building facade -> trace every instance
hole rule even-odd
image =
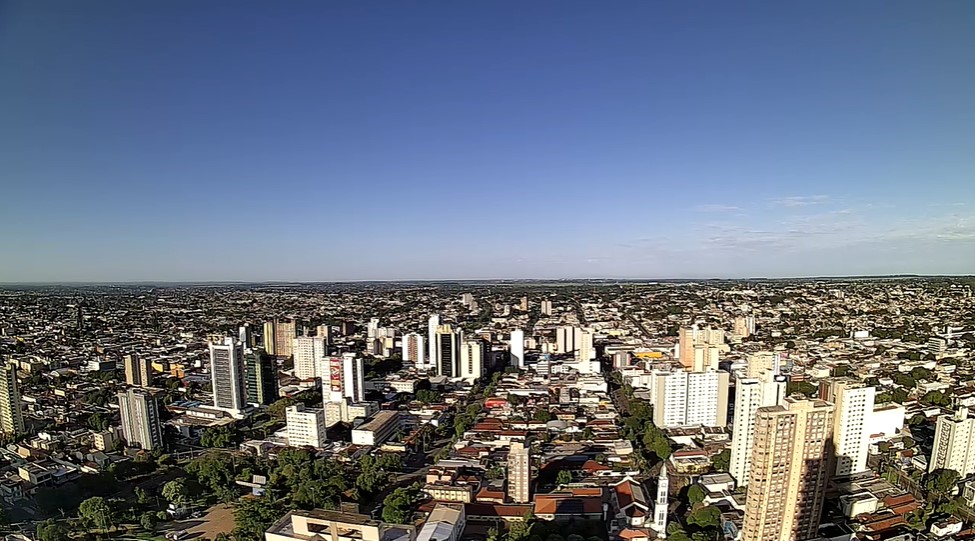
[[[521,370],[525,368],[524,343],[524,331],[520,329],[511,330],[509,343],[510,359],[510,365]]]
[[[739,377],[736,382],[736,398],[732,424],[732,436],[729,472],[740,486],[748,484],[751,456],[754,437],[756,411],[761,407],[780,405],[786,397],[787,382],[785,377],[776,375],[771,371],[767,371],[758,378]]]
[[[690,372],[682,370],[656,373],[654,377],[654,423],[661,428],[692,426],[724,427],[727,423],[729,375],[726,371]]]
[[[287,437],[289,446],[300,447],[311,447],[320,448],[324,446],[327,441],[325,415],[323,409],[313,408],[307,408],[299,404],[286,408]]]
[[[162,425],[159,413],[159,402],[154,392],[141,388],[132,388],[117,394],[119,404],[123,437],[129,446],[151,451],[163,447],[163,436]]]
[[[246,379],[247,383],[246,392],[247,403],[258,405],[269,405],[278,399],[277,367],[275,359],[259,348],[245,350]]]
[[[292,354],[294,361],[294,373],[295,377],[301,380],[312,379],[318,377],[324,378],[326,376],[319,373],[318,368],[320,361],[326,357],[327,353],[327,343],[324,337],[314,336],[301,336],[292,338]]]
[[[226,337],[222,343],[210,343],[210,361],[211,379],[215,408],[226,411],[236,418],[242,417],[246,403],[245,396],[245,387],[242,346],[230,337]]]
[[[929,461],[929,472],[941,469],[950,469],[958,472],[963,478],[975,472],[975,442],[973,438],[975,434],[975,418],[969,417],[969,407],[961,406],[952,414],[943,414],[938,417],[931,457]]]
[[[507,461],[507,489],[508,497],[515,503],[527,503],[531,501],[530,496],[530,491],[532,477],[531,468],[530,451],[523,442],[517,441],[512,441],[510,445],[509,453]]]
[[[152,384],[152,367],[150,361],[136,354],[130,354],[123,357],[124,370],[127,384],[134,386],[150,387]]]
[[[19,434],[24,433],[25,429],[17,378],[16,368],[13,364],[0,361],[0,433],[7,434]]]

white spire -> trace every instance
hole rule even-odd
[[[666,460],[662,466],[658,479],[657,492],[657,496],[654,508],[654,520],[652,529],[657,533],[657,539],[666,539],[666,532],[668,508],[669,490],[669,483]]]

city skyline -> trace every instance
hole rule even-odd
[[[0,283],[291,282],[528,279],[666,279],[970,274],[975,265],[975,37],[966,23],[975,15],[975,5],[958,1],[930,4],[891,2],[709,6],[622,4],[610,8],[583,3],[382,6],[299,3],[283,8],[253,3],[166,4],[9,2],[0,9],[0,68],[10,81],[0,89],[0,171],[5,197],[0,202]]]

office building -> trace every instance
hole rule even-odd
[[[268,321],[263,324],[262,341],[262,345],[264,349],[268,354],[273,356],[276,355],[275,338],[275,326],[273,321]]]
[[[724,427],[727,423],[729,375],[726,371],[690,372],[679,370],[655,373],[654,378],[654,425],[664,428],[691,426]]]
[[[10,435],[23,434],[25,430],[17,377],[16,368],[12,363],[0,361],[0,433]]]
[[[439,363],[437,370],[438,375],[453,378],[459,378],[461,373],[460,366],[460,346],[463,339],[463,331],[459,329],[455,331],[449,324],[438,326],[435,334],[436,356]]]
[[[126,381],[127,385],[147,387],[152,386],[152,367],[150,361],[136,354],[131,354],[123,356],[123,362]]]
[[[781,405],[757,408],[754,440],[742,533],[744,541],[790,541],[816,538],[823,508],[826,486],[831,473],[830,454],[834,406],[821,400],[797,400],[788,397]]]
[[[427,344],[429,352],[427,359],[428,370],[434,370],[439,372],[440,366],[438,352],[437,330],[441,324],[441,318],[439,314],[433,314],[428,321],[428,337]]]
[[[520,329],[514,329],[510,334],[509,346],[510,356],[510,365],[520,369],[525,369],[524,340],[524,331]]]
[[[300,336],[292,339],[292,353],[294,361],[294,376],[302,381],[319,377],[325,378],[325,375],[318,372],[318,367],[322,359],[326,358],[327,352],[327,345],[324,337],[312,336]]]
[[[242,346],[232,338],[228,337],[221,343],[210,343],[210,364],[212,389],[214,398],[214,407],[221,410],[226,411],[236,418],[242,417],[245,406],[245,383],[243,365],[243,355]]]
[[[286,417],[288,445],[296,447],[310,447],[321,448],[326,444],[326,427],[324,410],[316,408],[307,408],[301,404],[286,407]]]
[[[380,320],[379,318],[371,318],[367,325],[367,340],[374,340],[379,336]]]
[[[278,391],[277,368],[275,359],[259,348],[254,349],[246,349],[244,354],[246,369],[246,397],[247,403],[255,405],[269,405],[278,399]]]
[[[162,425],[159,413],[159,402],[156,396],[152,391],[142,388],[132,388],[125,391],[119,392],[117,396],[119,404],[123,437],[130,447],[137,447],[148,451],[163,448],[163,436]]]
[[[339,402],[346,398],[354,402],[363,402],[365,394],[364,383],[364,363],[362,358],[353,353],[345,353],[340,357],[334,356],[325,358],[320,364],[319,370],[322,374],[322,386],[324,401],[329,402]]]
[[[734,414],[732,421],[732,436],[729,472],[739,485],[746,485],[749,479],[752,449],[754,440],[755,416],[758,408],[782,404],[786,396],[787,381],[785,377],[776,375],[770,370],[756,378],[737,377],[735,390],[736,396]]]
[[[532,479],[530,459],[530,450],[523,442],[517,441],[511,441],[507,464],[507,489],[508,497],[515,503],[526,503],[530,502],[530,487]]]
[[[540,302],[540,311],[541,315],[546,316],[551,316],[553,312],[553,306],[551,301],[546,299]]]
[[[780,370],[780,361],[779,354],[770,352],[759,352],[748,356],[746,360],[747,364],[747,377],[752,378],[758,378],[770,370],[774,375],[778,375]]]
[[[486,341],[479,339],[466,339],[461,343],[460,358],[459,362],[460,366],[460,377],[469,382],[474,382],[481,378],[484,373],[486,360],[488,353]]]
[[[403,336],[402,343],[402,358],[404,362],[412,362],[418,372],[424,372],[428,369],[425,359],[425,341],[424,336],[418,333],[408,333]]]
[[[333,338],[332,333],[332,326],[325,324],[321,324],[316,327],[315,332],[315,336],[319,337],[323,339],[325,343],[326,351],[329,346],[331,346]]]
[[[354,445],[373,446],[377,446],[382,444],[391,438],[401,430],[399,412],[394,410],[381,410],[368,421],[352,430],[351,438]]]
[[[869,419],[873,412],[875,396],[875,388],[847,378],[836,378],[828,382],[831,388],[829,401],[834,403],[833,445],[835,452],[835,476],[843,477],[866,470],[869,441]]]
[[[963,478],[975,473],[975,442],[973,438],[975,434],[975,419],[969,417],[969,408],[961,405],[954,414],[943,414],[938,417],[932,451],[927,471],[932,472],[939,469],[950,469],[958,472]]]

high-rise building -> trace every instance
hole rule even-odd
[[[690,426],[725,427],[727,422],[729,375],[726,371],[688,372],[681,369],[668,372],[659,372],[654,375],[654,424],[660,428]]]
[[[771,371],[767,371],[758,378],[737,377],[735,389],[736,395],[734,414],[732,422],[732,436],[729,472],[739,485],[746,485],[749,478],[755,426],[755,416],[758,408],[782,404],[786,396],[786,377],[776,375]]]
[[[439,314],[433,314],[428,321],[428,339],[427,343],[429,351],[427,359],[428,370],[435,370],[439,372],[440,366],[438,352],[439,344],[437,340],[437,330],[441,323],[441,318]]]
[[[747,338],[754,334],[756,327],[756,322],[754,316],[740,316],[735,318],[733,329],[734,334],[735,334],[742,338]]]
[[[318,373],[317,368],[321,360],[325,358],[327,354],[327,345],[324,337],[312,336],[300,336],[292,339],[293,344],[292,351],[294,362],[294,373],[295,377],[301,380],[312,379],[316,377],[326,377]]]
[[[664,460],[658,477],[657,492],[654,508],[654,517],[651,529],[657,533],[657,538],[662,539],[666,538],[667,519],[669,504],[669,483],[667,467],[667,462]]]
[[[325,339],[324,340],[326,348],[330,347],[333,339],[332,334],[332,327],[327,324],[321,324],[316,327],[315,332],[315,336]]]
[[[519,369],[525,369],[524,340],[524,331],[520,329],[514,329],[510,334],[509,346],[511,366],[517,367]]]
[[[159,402],[155,394],[149,390],[141,388],[132,388],[118,393],[121,421],[123,436],[129,446],[138,447],[144,450],[152,450],[163,447],[163,436],[162,425],[159,413]]]
[[[436,336],[436,343],[437,358],[440,364],[438,366],[438,375],[453,378],[460,377],[461,372],[460,365],[460,345],[463,339],[463,331],[459,329],[454,331],[450,324],[437,326]]]
[[[25,429],[17,378],[16,368],[13,364],[0,361],[0,433],[10,435],[23,434]]]
[[[870,433],[868,429],[869,419],[873,412],[875,396],[875,388],[848,378],[837,378],[830,381],[831,391],[831,401],[835,406],[834,414],[833,441],[835,453],[835,476],[842,477],[861,472],[866,470]]]
[[[576,351],[576,332],[577,328],[570,326],[561,326],[556,329],[556,353],[571,353]]]
[[[520,310],[526,312],[529,310],[529,302],[528,297],[522,297],[520,300]]]
[[[952,415],[945,414],[938,416],[931,457],[929,461],[928,471],[933,472],[939,469],[948,469],[956,471],[964,478],[975,472],[975,425],[975,418],[969,417],[969,408],[961,405]]]
[[[275,350],[275,356],[287,358],[292,356],[293,340],[296,335],[296,324],[294,320],[274,320],[274,332],[276,352]]]
[[[532,479],[531,468],[530,451],[523,442],[517,441],[511,441],[507,464],[507,492],[510,499],[515,503],[526,503],[530,502],[530,487]]]
[[[338,402],[348,398],[355,402],[361,402],[365,400],[364,379],[364,363],[362,358],[353,353],[346,353],[339,357],[334,356],[323,359],[320,370],[324,375],[322,379],[323,389],[323,397],[325,402]]]
[[[540,302],[540,311],[541,315],[547,316],[551,316],[553,311],[553,306],[551,301],[546,299]]]
[[[124,355],[123,360],[126,381],[127,385],[148,387],[152,385],[152,367],[150,361],[137,354]]]
[[[796,400],[788,397],[781,405],[757,408],[755,422],[755,434],[742,533],[744,541],[788,541],[816,538],[824,502],[826,486],[831,473],[830,456],[832,429],[833,405],[820,400]]]
[[[226,411],[235,417],[242,417],[245,404],[245,387],[242,346],[230,337],[226,337],[222,343],[210,343],[210,367],[215,408]]]
[[[277,369],[275,359],[258,348],[245,350],[244,355],[245,360],[247,385],[246,390],[247,402],[256,405],[269,405],[278,399],[278,392]]]
[[[276,336],[275,331],[275,325],[273,321],[268,321],[263,324],[263,331],[262,335],[263,337],[262,344],[265,351],[270,355],[276,355],[276,351],[275,340]]]
[[[768,371],[771,371],[774,375],[778,375],[780,369],[779,364],[780,360],[778,354],[770,352],[761,352],[752,354],[747,357],[747,377],[752,378],[756,378],[760,377]]]
[[[324,447],[327,440],[325,417],[323,409],[313,408],[307,408],[301,404],[286,407],[286,416],[288,445],[295,447],[312,447],[319,448]]]
[[[459,376],[468,382],[473,382],[481,378],[484,373],[484,368],[488,352],[486,343],[478,338],[465,340],[461,343],[459,364],[460,368]]]
[[[465,306],[469,307],[474,303],[474,299],[473,294],[469,293],[463,293],[461,297],[461,303]]]
[[[380,318],[371,318],[367,326],[367,340],[375,340],[379,335]]]
[[[724,330],[708,328],[699,329],[696,324],[689,328],[680,328],[678,333],[677,356],[682,366],[689,370],[712,369],[716,368],[718,351],[717,347],[724,343]]]
[[[406,333],[402,339],[402,358],[404,362],[413,362],[416,370],[420,372],[427,370],[427,366],[425,360],[425,341],[423,335],[416,333]]]

